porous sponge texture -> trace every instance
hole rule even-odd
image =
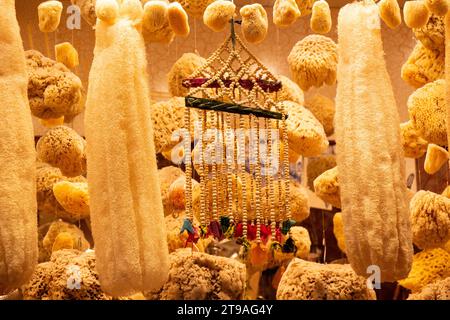
[[[418,42],[411,53],[401,70],[401,76],[403,80],[413,87],[418,88],[428,83],[439,79],[443,79],[445,75],[445,56],[444,52],[435,49],[431,50],[425,47],[422,43]]]
[[[169,91],[172,96],[177,97],[183,97],[187,95],[189,91],[189,89],[182,86],[182,81],[190,76],[198,69],[202,67],[206,62],[207,60],[195,53],[184,53],[174,64],[170,70],[167,76],[168,80]]]
[[[432,143],[443,146],[447,146],[446,115],[445,92],[446,85],[445,80],[441,79],[427,84],[420,88],[410,95],[407,102],[408,110],[411,121],[418,134],[430,143]]]
[[[71,177],[82,175],[86,173],[86,142],[76,131],[66,126],[58,126],[46,132],[39,140],[36,146],[37,154],[38,159],[55,167],[59,168],[64,175]]]
[[[338,168],[337,166],[324,172],[315,179],[313,183],[316,195],[324,201],[328,203],[337,208],[341,208],[340,188],[338,178]]]
[[[410,203],[411,219],[413,238],[414,244],[423,249],[439,247],[443,246],[446,242],[450,240],[450,199],[444,196],[428,191],[420,190],[415,194]]]
[[[246,272],[245,265],[233,259],[210,255],[205,253],[193,252],[189,249],[180,249],[170,254],[170,264],[168,281],[159,290],[145,293],[146,297],[152,300],[238,300],[243,298],[246,278]]]
[[[421,28],[413,29],[415,37],[427,48],[430,50],[438,50],[442,52],[445,50],[445,32],[444,17],[439,16],[432,14],[428,20],[427,24]]]
[[[278,288],[276,296],[278,300],[375,300],[375,292],[367,287],[365,278],[356,274],[349,265],[329,264],[326,265],[307,261],[295,258],[290,263],[282,277]]]
[[[320,87],[325,84],[329,85],[333,85],[336,81],[337,53],[337,47],[335,42],[331,39],[325,36],[319,35],[309,35],[304,38],[295,44],[288,57],[288,62],[293,80],[299,85],[301,89],[306,91],[311,87]]]
[[[217,0],[170,0],[170,2],[179,2],[186,11],[187,13],[195,18],[200,18],[202,17],[205,10],[208,6],[208,5],[212,3]]]
[[[316,94],[311,98],[306,100],[305,107],[310,110],[319,122],[323,125],[326,135],[329,136],[334,133],[334,125],[335,105],[333,100],[327,97],[320,94]]]
[[[402,140],[402,144],[405,157],[414,158],[419,158],[423,156],[426,152],[428,144],[428,142],[419,136],[411,121],[408,121],[400,124],[400,129]]]
[[[89,217],[90,210],[89,209],[89,197],[88,186],[87,182],[79,182],[61,181],[53,184],[53,193],[56,199],[63,208],[67,211],[74,215],[78,215],[80,219],[84,219]]]
[[[288,118],[286,124],[288,133],[289,147],[294,151],[299,154],[307,157],[316,156],[325,151],[329,144],[322,124],[315,118],[311,111],[296,103],[289,101],[283,102]]]
[[[54,252],[50,261],[39,264],[36,269],[31,280],[22,289],[23,296],[25,300],[111,300],[111,297],[106,295],[101,289],[98,279],[98,275],[95,269],[96,264],[95,259],[95,255],[93,251],[85,252],[81,252],[77,250],[71,250],[65,249]],[[68,288],[68,284],[73,285],[73,289]]]
[[[408,277],[399,281],[400,285],[414,292],[418,292],[425,286],[429,284],[446,278],[450,276],[450,254],[440,248],[435,248],[422,251],[414,255],[412,267]]]
[[[27,71],[29,79],[28,84],[28,96],[30,104],[30,108],[33,115],[41,119],[57,118],[64,116],[68,118],[76,116],[84,110],[83,89],[81,80],[65,66],[46,57],[39,52],[34,50],[26,51],[27,67]]]
[[[277,100],[280,101],[292,101],[298,104],[303,105],[305,100],[304,98],[304,94],[303,92],[297,84],[287,77],[282,75],[280,75],[276,78],[282,83],[282,86],[281,90],[276,93]]]

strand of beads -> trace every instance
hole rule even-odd
[[[184,121],[187,132],[184,138],[185,168],[185,176],[186,174],[185,183],[186,183],[185,188],[186,217],[193,223],[192,198],[192,169],[191,150],[190,127],[191,127],[190,120],[190,109],[185,107]]]

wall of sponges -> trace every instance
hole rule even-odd
[[[71,5],[70,0],[63,0],[64,8],[59,28],[56,32],[47,34],[41,33],[38,27],[37,7],[43,0],[16,0],[17,13],[25,49],[36,49],[53,59],[55,55],[54,50],[55,44],[68,41],[78,50],[80,64],[74,71],[82,80],[86,89],[89,71],[93,56],[94,40],[94,29],[82,20],[80,29],[71,30],[66,27],[68,17],[67,8]],[[206,57],[216,49],[228,35],[228,30],[221,33],[214,33],[205,26],[202,21],[190,18],[191,34],[186,38],[177,37],[170,45],[152,44],[147,47],[151,94],[153,100],[162,100],[169,97],[167,82],[167,74],[174,62],[185,52],[198,52],[201,56]],[[286,29],[277,29],[272,22],[272,9],[270,4],[275,1],[264,0],[262,3],[267,11],[269,19],[269,28],[268,35],[265,41],[257,45],[249,45],[250,50],[254,52],[258,58],[276,74],[290,75],[287,60],[290,51],[296,42],[312,32],[309,26],[309,16],[300,18],[295,24]],[[400,74],[401,67],[414,47],[415,41],[411,30],[406,27],[404,23],[395,30],[390,30],[382,22],[382,33],[388,69],[392,82],[397,103],[402,121],[407,120],[407,113],[406,102],[413,89],[401,79]],[[306,93],[306,97],[311,96],[319,92],[331,98],[335,96],[335,86],[326,86],[319,89],[311,89]],[[337,5],[330,1],[333,25],[331,31],[327,36],[337,40],[336,26],[338,10]],[[79,115],[73,121],[72,126],[80,133],[84,133],[83,120],[83,115]],[[44,131],[39,122],[35,121],[36,135]],[[238,35],[241,31],[237,26]]]

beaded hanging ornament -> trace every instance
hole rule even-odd
[[[256,265],[265,263],[268,249],[291,253],[296,251],[288,231],[296,223],[291,218],[289,202],[289,178],[288,139],[286,127],[287,116],[282,102],[278,103],[276,94],[281,88],[281,83],[273,75],[248,49],[234,32],[234,21],[231,21],[231,36],[207,59],[207,63],[194,72],[188,79],[184,79],[182,85],[191,90],[185,98],[186,106],[184,124],[186,134],[194,126],[196,145],[191,154],[191,139],[185,138],[186,216],[181,232],[189,232],[188,242],[194,243],[201,237],[213,237],[219,241],[225,238],[234,239],[244,247],[243,255],[250,253],[251,264]],[[195,207],[192,192],[192,181],[194,168],[200,178],[200,205]],[[193,223],[195,214],[201,225],[197,229]],[[193,112],[199,120],[193,124]]]

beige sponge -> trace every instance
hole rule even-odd
[[[224,30],[229,24],[235,13],[236,7],[234,3],[230,1],[223,0],[219,0],[210,4],[206,9],[203,15],[203,21],[206,26],[212,30],[216,32],[220,32]]]
[[[61,16],[63,7],[62,3],[59,1],[46,1],[41,3],[38,7],[39,27],[40,31],[48,33],[53,32],[57,29],[60,23]]]
[[[312,11],[310,23],[310,27],[313,32],[320,34],[326,34],[331,30],[332,24],[331,14],[329,6],[327,2],[323,0],[320,0],[313,3]]]
[[[261,4],[255,3],[256,4],[246,5],[240,9],[240,13],[242,17],[242,22],[241,29],[245,40],[251,43],[260,43],[266,38],[268,30],[268,21],[267,14],[265,10]]]
[[[183,8],[177,1],[173,3],[169,4],[167,11],[169,24],[174,33],[179,36],[183,37],[187,37],[190,32],[190,28],[188,18],[188,16],[186,12]]]
[[[299,17],[300,19],[301,13],[295,0],[276,0],[273,7],[273,23],[277,26],[281,28],[289,27],[291,25],[296,22]]]
[[[55,47],[55,51],[56,61],[62,63],[67,67],[71,69],[72,69],[79,65],[79,59],[77,50],[74,48],[72,44],[68,42],[64,42],[64,43],[57,44]]]
[[[449,156],[447,150],[437,145],[433,144],[429,144],[428,147],[426,156],[424,164],[424,171],[431,175],[436,173],[444,164],[444,163],[448,161]]]
[[[426,5],[430,12],[439,16],[445,16],[449,8],[448,0],[424,0]]]

